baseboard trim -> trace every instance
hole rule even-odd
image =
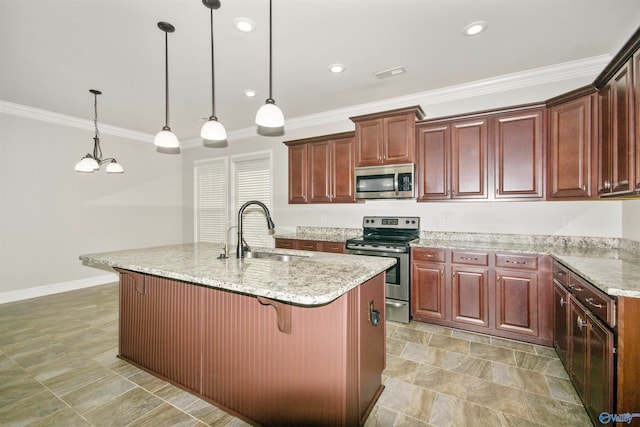
[[[18,301],[70,291],[101,285],[118,281],[118,276],[115,272],[104,275],[83,279],[35,287],[19,290],[0,293],[0,304]]]

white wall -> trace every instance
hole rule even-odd
[[[640,241],[640,200],[626,200],[622,202],[622,237],[631,240]]]
[[[274,207],[272,212],[278,233],[294,231],[296,226],[361,227],[363,215],[397,215],[420,216],[422,230],[583,236],[622,237],[621,201],[565,202],[438,202],[418,203],[414,201],[371,201],[355,204],[338,204],[288,205],[288,165],[287,148],[282,141],[354,130],[353,124],[348,118],[351,114],[346,110],[341,118],[325,124],[304,127],[301,119],[288,120],[286,134],[280,137],[247,136],[250,132],[246,131],[235,137],[231,133],[227,148],[210,148],[196,142],[197,147],[183,150],[185,219],[184,224],[185,239],[193,239],[193,161],[246,152],[272,149],[274,154]],[[426,96],[423,100],[414,97],[401,104],[403,100],[395,99],[391,108],[418,104],[422,105],[429,118],[542,101],[579,87],[594,79],[589,77],[501,91],[497,86],[495,93],[464,97],[464,93],[472,91],[462,87],[459,92],[448,90],[443,92],[446,96]],[[354,106],[354,112],[366,109],[362,106]]]
[[[80,254],[182,242],[182,184],[180,155],[158,154],[152,144],[102,133],[101,140],[104,157],[115,157],[125,167],[125,174],[108,176],[103,169],[93,174],[76,173],[73,168],[76,162],[93,148],[93,131],[0,112],[0,302],[45,294],[90,285],[105,280],[110,273],[83,265],[78,259]]]

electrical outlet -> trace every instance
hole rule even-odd
[[[572,217],[570,216],[564,216],[563,215],[562,220],[563,227],[569,228],[572,227]]]
[[[447,225],[448,225],[450,221],[448,216],[444,215],[446,216],[442,216],[442,224]]]

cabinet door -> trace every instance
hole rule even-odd
[[[450,125],[435,125],[433,126],[423,126],[418,128],[417,133],[418,155],[417,161],[418,191],[418,201],[450,199]]]
[[[612,188],[613,192],[627,191],[631,189],[630,185],[635,166],[632,158],[633,152],[633,107],[632,98],[633,91],[631,69],[631,64],[629,63],[618,72],[612,79],[612,108],[613,132],[612,169],[613,173],[612,180]]]
[[[354,170],[355,164],[355,142],[353,138],[345,138],[331,141],[331,194],[333,203],[351,203],[356,201],[355,198]]]
[[[374,119],[370,120],[362,121],[356,123],[356,133],[357,137],[356,146],[356,166],[374,166],[382,163],[383,155],[383,122],[379,119]]]
[[[531,272],[502,269],[496,269],[496,299],[495,303],[496,323],[496,329],[505,331],[534,336],[538,336],[538,281],[537,273]]]
[[[635,91],[634,95],[635,99],[634,111],[635,139],[635,147],[634,151],[635,163],[635,188],[640,190],[640,49],[633,55],[633,64],[632,68],[634,72],[634,79]]]
[[[445,263],[431,263],[413,262],[411,275],[412,289],[411,307],[413,316],[440,319],[445,319],[447,314],[446,305]]]
[[[319,242],[318,241],[310,240],[295,240],[294,243],[294,249],[300,250],[313,251],[317,251]]]
[[[598,195],[610,193],[612,189],[612,153],[613,149],[612,126],[612,88],[609,83],[598,92],[598,186]]]
[[[597,420],[601,412],[616,413],[613,401],[613,383],[614,373],[613,359],[614,337],[612,331],[590,313],[587,314],[588,328],[588,365],[587,374],[588,394],[586,408],[593,420]]]
[[[570,296],[569,338],[569,347],[571,363],[571,369],[569,373],[576,390],[582,399],[586,400],[586,386],[588,363],[587,319],[585,310],[577,300],[572,296]]]
[[[331,150],[329,141],[323,141],[308,144],[308,202],[313,203],[327,203],[331,201]]]
[[[383,141],[384,145],[383,152],[383,162],[386,164],[395,164],[410,163],[414,162],[415,154],[415,125],[414,113],[410,113],[402,115],[383,118],[383,124],[384,134]]]
[[[488,165],[487,142],[487,119],[478,119],[480,120],[453,123],[451,128],[452,148],[452,199],[487,199],[487,169]]]
[[[592,194],[591,184],[592,106],[594,96],[588,96],[551,107],[549,111],[550,127],[549,137],[548,176],[548,189],[549,199],[589,199]]]
[[[495,199],[541,199],[543,195],[543,159],[545,138],[544,137],[544,110],[540,110],[502,116],[492,119],[493,128],[495,159]]]
[[[289,204],[302,204],[307,203],[307,180],[308,176],[307,169],[308,159],[307,161],[308,144],[302,144],[300,145],[290,146],[288,150],[289,170],[288,182],[289,184]]]
[[[554,330],[553,337],[554,347],[564,365],[569,372],[571,369],[569,363],[568,352],[569,338],[568,340],[569,320],[569,292],[561,285],[554,281],[554,305],[553,309],[554,323]]]
[[[452,301],[452,320],[457,322],[475,325],[489,328],[488,268],[461,266],[454,265],[452,268],[451,283]]]

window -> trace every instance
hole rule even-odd
[[[237,233],[235,229],[226,236],[230,226],[236,225],[238,211],[243,204],[250,200],[258,200],[271,209],[272,205],[272,152],[267,151],[196,162],[194,166],[195,224],[195,241],[221,242],[228,241],[231,249],[235,246]],[[268,230],[264,213],[259,206],[248,206],[243,214],[243,237],[250,246],[273,247],[273,240]],[[228,171],[228,163],[232,171]]]
[[[204,242],[225,242],[228,228],[228,201],[227,158],[195,162],[194,169],[195,222],[195,241]]]

